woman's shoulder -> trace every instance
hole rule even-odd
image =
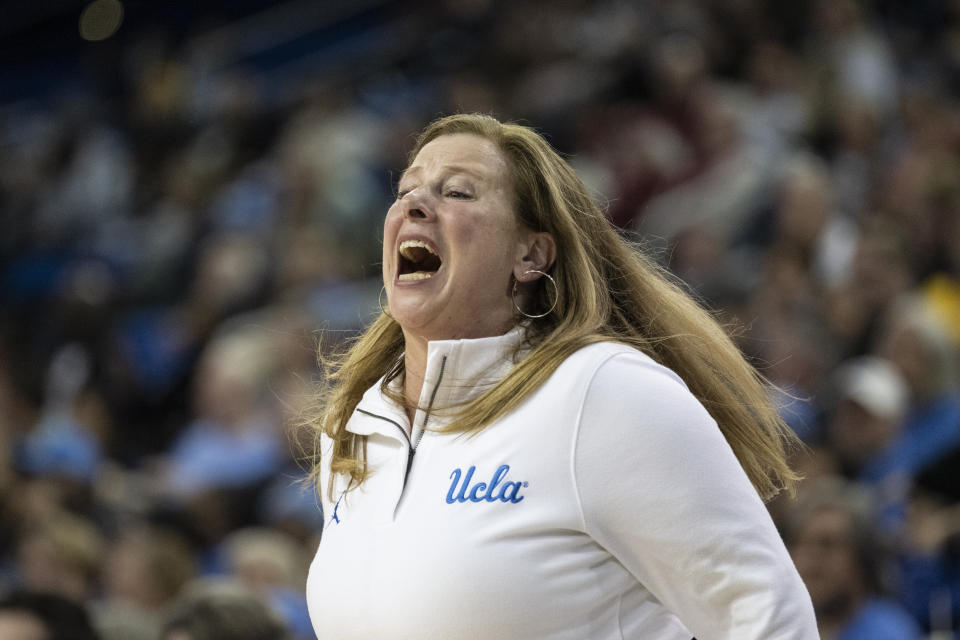
[[[674,431],[677,422],[684,422],[685,428],[697,431],[704,429],[715,431],[715,422],[703,405],[678,374],[639,350],[628,345],[611,342],[600,342],[580,349],[570,356],[558,369],[552,381],[550,395],[572,413],[630,426],[625,428],[634,429],[641,425],[648,429]]]
[[[680,376],[671,369],[663,365],[647,354],[632,346],[614,341],[603,341],[591,344],[576,351],[561,364],[557,371],[560,376],[575,375],[580,377],[587,376],[596,382],[607,380],[629,382],[633,386],[646,386],[653,383],[664,383],[668,386],[680,385],[685,392],[686,385]]]

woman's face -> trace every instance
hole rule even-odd
[[[526,253],[523,234],[513,209],[513,192],[506,162],[492,141],[472,134],[443,135],[426,144],[400,179],[397,198],[386,215],[383,250],[383,276],[391,314],[403,329],[406,337],[426,340],[482,337],[503,334],[514,324],[510,277]]]

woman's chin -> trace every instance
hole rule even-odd
[[[408,292],[396,292],[388,310],[390,314],[403,329],[411,331],[421,330],[429,326],[438,316],[438,310],[434,304],[420,296],[412,295]]]
[[[453,339],[459,337],[463,330],[465,322],[446,322],[440,321],[446,317],[439,305],[408,306],[400,304],[391,307],[390,312],[403,331],[407,340],[412,338],[426,342],[437,340]]]

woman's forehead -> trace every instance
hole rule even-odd
[[[400,177],[409,176],[414,177],[422,172],[441,171],[455,171],[472,174],[476,177],[485,179],[506,173],[507,165],[501,153],[494,143],[486,138],[473,134],[458,133],[443,135],[433,139],[422,147],[411,164]]]

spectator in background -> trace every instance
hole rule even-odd
[[[783,254],[811,277],[814,283],[824,288],[837,286],[847,277],[855,248],[856,232],[849,219],[837,213],[834,191],[828,169],[815,155],[808,153],[797,153],[785,164],[773,218],[774,228],[770,246],[764,249],[772,255]]]
[[[844,278],[837,287],[829,291],[826,306],[827,324],[843,355],[854,355],[871,351],[880,330],[879,325],[894,301],[908,293],[913,277],[906,244],[895,225],[883,216],[877,216],[859,226],[848,277]]]
[[[96,526],[89,520],[63,511],[50,518],[25,529],[22,533],[18,547],[18,560],[21,584],[27,589],[52,593],[80,604],[84,603],[95,594],[104,548],[104,541]]]
[[[98,619],[100,612],[107,616],[111,611],[122,609],[132,610],[149,617],[155,617],[178,596],[185,584],[196,575],[194,551],[181,535],[171,530],[145,524],[137,524],[123,528],[106,553],[103,565],[103,598],[98,609]]]
[[[960,394],[957,389],[957,353],[939,318],[934,315],[932,308],[919,297],[901,297],[891,308],[880,338],[878,353],[893,363],[903,376],[909,388],[912,401],[902,429],[886,453],[865,468],[863,478],[869,482],[879,483],[897,475],[912,477],[922,468],[950,449],[960,445]]]
[[[233,529],[253,523],[257,517],[258,497],[283,467],[285,459],[289,456],[279,411],[270,387],[272,373],[277,365],[269,330],[259,325],[251,327],[227,327],[212,338],[200,357],[193,393],[193,418],[179,436],[166,456],[158,458],[159,499],[172,516],[184,523],[195,537],[202,553],[201,570],[217,571],[215,546]]]
[[[914,480],[906,511],[906,518],[898,548],[898,595],[911,614],[932,632],[951,632],[960,612],[960,487],[957,471],[960,466],[960,449],[954,449],[940,457],[921,471]]]
[[[163,476],[165,486],[173,495],[186,499],[210,489],[241,489],[250,487],[269,479],[281,466],[285,453],[285,444],[278,416],[270,402],[266,387],[273,366],[269,345],[262,329],[255,331],[239,331],[229,332],[212,341],[201,357],[194,392],[194,419],[175,443],[170,453],[170,463]]]
[[[98,640],[98,636],[91,625],[86,612],[81,605],[60,596],[35,591],[15,591],[0,599],[0,638],[7,640]]]
[[[850,476],[856,478],[864,469],[887,453],[891,445],[898,435],[908,406],[909,394],[906,384],[898,370],[889,361],[873,356],[863,356],[848,361],[839,368],[834,377],[838,396],[827,426],[827,435],[832,449],[838,457],[842,469]]]
[[[309,554],[304,546],[287,534],[267,528],[250,527],[233,532],[224,542],[223,546],[229,571],[285,621],[288,628],[300,638],[313,640],[313,632],[302,587],[306,579],[306,569],[309,565]]]
[[[289,640],[290,636],[284,626],[261,600],[244,588],[230,583],[197,583],[174,608],[164,625],[160,640]]]
[[[894,535],[903,524],[910,484],[910,475],[903,473],[872,474],[888,459],[899,451],[899,442],[903,434],[904,420],[910,405],[910,391],[900,370],[887,360],[876,356],[861,356],[842,363],[834,375],[837,395],[827,426],[828,449],[820,452],[821,456],[835,456],[839,469],[847,477],[870,485],[878,502],[876,513],[876,523],[885,534]]]
[[[920,629],[907,613],[893,601],[882,596],[881,577],[884,559],[873,532],[870,495],[865,491],[838,478],[823,478],[820,482],[807,488],[800,501],[788,516],[787,542],[797,568],[810,593],[817,616],[819,630],[823,640],[921,640]]]
[[[232,315],[262,303],[269,267],[267,254],[260,241],[251,236],[226,233],[208,237],[197,250],[195,271],[192,275],[185,294],[173,305],[137,309],[120,317],[113,339],[110,368],[112,384],[122,400],[122,417],[129,421],[128,410],[141,428],[117,433],[117,446],[135,458],[158,447],[167,447],[182,431],[182,422],[189,404],[190,388],[199,369],[201,355],[224,321]]]

